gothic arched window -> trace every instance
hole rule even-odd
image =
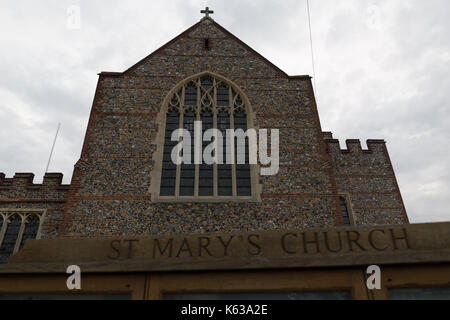
[[[237,144],[238,138],[234,137],[234,144],[227,143],[226,139],[229,129],[241,129],[245,132],[253,127],[250,104],[242,91],[230,81],[220,76],[206,72],[187,79],[175,87],[165,99],[160,116],[161,121],[155,167],[152,173],[152,200],[157,201],[259,201],[258,168],[256,164],[250,164],[249,157],[249,144],[248,137],[245,138],[245,152],[238,153]],[[181,127],[190,133],[191,147],[190,163],[183,162],[177,165],[172,160],[172,151],[183,138],[178,141],[172,141],[172,133]],[[212,163],[206,163],[202,157],[200,163],[195,161],[195,136],[201,148],[201,155],[208,150],[208,146],[214,145],[216,150],[222,150],[222,158],[212,150],[211,155],[217,160]],[[205,133],[210,129],[217,129],[222,135],[221,141],[213,136],[206,137]],[[183,143],[183,151],[178,155],[184,159],[186,150]],[[237,161],[240,156],[245,156],[245,163]],[[201,123],[201,132],[199,125],[196,133],[195,122]]]
[[[0,263],[7,262],[8,258],[14,251],[17,240],[19,236],[20,229],[22,224],[22,219],[19,215],[15,214],[7,218],[6,223],[6,229],[4,234],[2,243],[0,247]]]
[[[350,211],[349,211],[346,198],[342,196],[340,198],[339,196],[341,212],[344,224],[344,226],[351,226],[352,224]]]
[[[40,220],[38,216],[34,214],[29,216],[28,216],[26,221],[25,222],[25,226],[24,230],[20,244],[21,249],[27,240],[36,239],[40,225]]]
[[[27,240],[39,238],[39,230],[45,214],[45,210],[19,209],[0,209],[0,264],[7,263],[11,254],[15,253],[21,249]]]

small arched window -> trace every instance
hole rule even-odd
[[[340,204],[341,212],[344,224],[344,226],[351,226],[352,224],[350,214],[350,212],[348,208],[346,199],[345,198],[341,196],[339,199],[340,199]]]
[[[45,214],[45,210],[21,209],[0,209],[0,264],[8,262],[10,256],[14,253],[18,252],[23,246],[27,240],[39,238],[39,231]]]
[[[250,104],[242,91],[230,81],[214,74],[206,72],[187,79],[178,85],[170,92],[163,105],[160,117],[162,121],[160,132],[155,169],[152,173],[152,200],[157,201],[215,201],[238,200],[259,201],[258,169],[257,165],[250,165],[249,156],[249,144],[248,137],[245,138],[245,163],[237,163],[237,141],[235,136],[234,147],[235,151],[231,153],[233,144],[227,144],[226,139],[229,129],[241,129],[245,132],[248,128],[253,128]],[[212,164],[208,164],[203,161],[199,164],[194,163],[194,153],[195,121],[201,121],[201,134],[202,138],[207,130],[216,129],[222,133],[222,144],[213,137],[209,140],[201,139],[201,153],[215,141],[218,150],[222,149],[222,160]],[[191,137],[191,163],[174,164],[171,158],[174,147],[178,145],[179,141],[171,141],[173,131],[182,127],[189,132]],[[234,153],[235,160],[230,161]]]
[[[28,216],[27,221],[25,221],[25,226],[20,245],[21,249],[27,240],[36,239],[38,232],[40,224],[40,220],[38,216],[33,214],[34,215]]]
[[[9,257],[14,251],[17,241],[22,223],[22,218],[17,214],[13,214],[15,215],[9,217],[6,222],[7,222],[6,230],[4,234],[2,243],[0,249],[0,263],[6,263]]]

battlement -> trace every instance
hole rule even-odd
[[[63,177],[63,173],[46,173],[43,179],[43,184],[35,184],[33,183],[35,175],[32,173],[16,173],[13,178],[6,178],[5,173],[0,173],[0,190],[15,189],[37,189],[50,190],[52,189],[60,191],[68,190],[71,185],[66,185],[62,184]]]
[[[327,147],[327,151],[330,161],[330,168],[335,180],[337,189],[340,194],[346,194],[351,202],[354,213],[354,217],[359,224],[376,224],[399,223],[408,223],[408,219],[398,185],[390,159],[385,140],[367,140],[367,149],[363,149],[361,145],[361,141],[357,139],[352,139],[346,140],[346,149],[341,149],[340,144],[338,139],[334,139],[332,132],[323,132],[323,137]]]
[[[370,154],[381,152],[385,152],[386,148],[386,140],[379,140],[373,139],[367,140],[367,145],[368,149],[363,149],[361,143],[360,139],[350,139],[346,140],[347,149],[340,149],[340,143],[338,139],[334,139],[331,132],[323,132],[323,136],[327,145],[327,149],[328,153],[335,153],[348,154],[350,153],[359,154],[363,153]]]
[[[341,149],[340,144],[338,139],[334,139],[331,133],[327,132],[323,133],[327,148],[327,152],[330,156],[331,164],[334,170],[335,174],[370,175],[392,175],[393,172],[388,153],[385,140],[367,140],[367,149],[363,149],[360,140],[356,139],[352,139],[346,140],[346,149]]]

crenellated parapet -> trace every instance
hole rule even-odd
[[[356,139],[346,140],[346,149],[341,149],[339,140],[333,138],[332,132],[324,132],[323,137],[326,143],[327,148],[327,152],[329,156],[331,167],[339,194],[347,196],[352,206],[353,214],[358,224],[387,224],[408,223],[406,212],[394,172],[390,159],[385,140],[367,140],[367,149],[363,149],[360,140]]]
[[[70,185],[62,184],[63,174],[59,173],[46,173],[41,184],[35,184],[34,179],[35,175],[32,173],[17,173],[11,178],[6,178],[5,173],[0,173],[0,211],[6,212],[10,211],[23,216],[30,212],[40,212],[41,216],[41,238],[56,238],[59,232],[59,225],[62,218],[63,212],[69,193]]]
[[[346,149],[341,149],[339,139],[334,139],[332,133],[328,132],[323,133],[327,148],[327,153],[329,154],[332,166],[336,174],[372,174],[381,175],[392,174],[392,170],[385,140],[374,140],[376,139],[367,140],[367,149],[363,149],[360,139],[352,139],[346,140]]]
[[[5,173],[0,173],[0,201],[16,199],[15,200],[32,198],[33,199],[64,199],[71,185],[66,185],[62,184],[63,177],[63,173],[46,173],[41,184],[35,184],[33,183],[35,175],[32,173],[17,173],[11,178],[6,178]]]
[[[328,132],[324,132],[324,138],[327,145],[327,149],[328,153],[337,153],[346,154],[350,153],[357,154],[363,153],[370,154],[381,152],[385,153],[386,147],[386,140],[372,139],[366,141],[368,149],[363,149],[361,143],[360,139],[350,139],[346,140],[346,149],[341,149],[339,140],[333,138],[332,134]]]

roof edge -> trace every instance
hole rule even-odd
[[[97,74],[100,76],[110,76],[112,77],[117,76],[121,76],[125,73],[123,72],[113,72],[103,71]]]
[[[97,75],[101,76],[112,77],[119,77],[124,75],[126,73],[124,72],[116,72],[102,71],[97,74]],[[308,75],[287,75],[287,77],[291,80],[307,80],[312,79],[312,76]]]
[[[118,77],[122,76],[136,68],[145,61],[150,58],[158,54],[172,44],[187,34],[188,34],[206,20],[210,20],[219,30],[236,41],[250,52],[255,55],[277,71],[281,75],[286,78],[290,80],[303,80],[313,78],[309,75],[295,75],[291,76],[289,75],[269,60],[263,56],[225,28],[223,27],[213,19],[210,17],[204,17],[198,22],[193,25],[168,42],[163,45],[151,53],[140,60],[129,68],[122,72],[115,72],[103,71],[97,74],[100,76],[113,77]]]
[[[137,67],[146,60],[151,57],[155,55],[156,55],[176,41],[181,38],[185,35],[189,33],[202,23],[205,19],[201,20],[190,27],[168,42],[151,53],[130,67],[121,74],[124,74],[136,68]],[[211,18],[206,18],[211,20],[213,21]]]

